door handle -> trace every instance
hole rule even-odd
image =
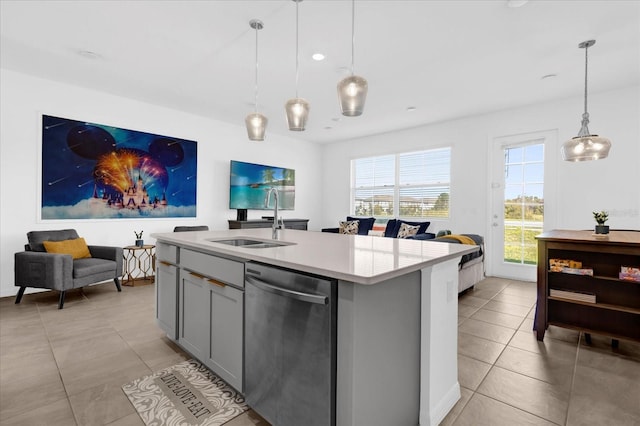
[[[268,292],[282,296],[292,298],[301,301],[310,303],[327,305],[329,301],[327,296],[312,294],[286,289],[273,285],[255,277],[247,274],[244,279],[249,283],[262,290]]]
[[[211,278],[212,279],[208,279],[208,282],[222,288],[226,287],[226,284],[222,282]]]
[[[200,279],[204,279],[208,277],[205,276],[194,272],[189,272],[189,274],[195,277]]]

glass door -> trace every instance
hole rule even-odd
[[[545,186],[545,145],[549,139],[542,134],[496,139],[493,146],[491,236],[492,248],[491,275],[530,281],[536,281],[537,243],[535,236],[543,232],[545,208],[544,202]]]

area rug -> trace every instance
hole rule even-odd
[[[188,426],[217,426],[222,425],[248,410],[243,396],[210,371],[200,362],[193,360],[189,360],[165,369],[122,386],[123,390],[147,426],[171,426],[175,425]]]

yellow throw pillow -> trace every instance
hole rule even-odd
[[[73,259],[90,258],[91,256],[89,249],[84,239],[85,238],[74,239],[59,241],[45,241],[43,242],[46,252],[51,253],[66,254],[70,254]]]

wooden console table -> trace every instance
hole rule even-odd
[[[123,248],[123,280],[122,284],[128,286],[132,286],[150,284],[154,282],[155,260],[155,245],[148,245],[138,246],[132,245]]]
[[[273,223],[273,219],[259,219],[257,220],[250,220],[244,221],[232,220],[228,220],[229,225],[229,229],[240,229],[263,228],[267,228],[271,227]],[[285,228],[288,229],[307,230],[307,226],[309,219],[284,219]]]
[[[589,231],[552,230],[537,236],[538,242],[537,299],[534,328],[538,340],[542,341],[546,330],[549,324],[590,333],[607,335],[615,339],[619,338],[640,341],[640,282],[629,281],[619,279],[620,266],[640,267],[640,231],[612,231],[604,237],[596,237]],[[549,259],[567,259],[582,262],[583,268],[593,268],[593,275],[576,275],[563,272],[554,272],[550,270]],[[557,297],[550,294],[551,289],[564,291],[570,297]],[[596,301],[576,300],[585,295]]]

